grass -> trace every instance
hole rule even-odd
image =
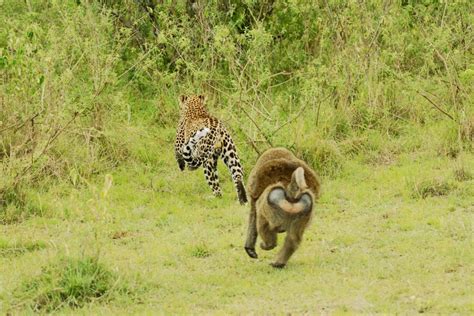
[[[415,197],[428,198],[426,197],[442,196],[446,195],[454,188],[449,182],[438,179],[433,180],[426,180],[419,183],[415,183],[413,189],[413,196]]]
[[[473,312],[472,280],[474,255],[472,249],[473,181],[468,178],[457,179],[453,160],[445,156],[433,156],[431,152],[401,153],[390,163],[369,164],[363,154],[346,159],[336,177],[323,177],[323,191],[314,220],[304,237],[304,242],[284,270],[276,270],[268,266],[278,249],[268,252],[259,250],[260,258],[252,261],[243,251],[248,207],[239,205],[226,169],[219,165],[224,194],[221,200],[212,197],[200,171],[179,173],[171,152],[160,142],[163,147],[144,146],[136,150],[148,163],[131,160],[106,175],[98,175],[87,185],[71,188],[69,182],[52,187],[42,195],[43,204],[49,206],[46,213],[12,225],[0,226],[1,249],[20,248],[15,256],[0,256],[0,310],[20,313],[29,310],[75,312],[90,314],[183,313],[347,313],[403,313],[468,314]],[[464,170],[471,170],[474,166],[473,154],[462,155]],[[7,240],[42,240],[41,247],[11,243]],[[168,135],[168,130],[150,130],[150,135]],[[92,259],[98,252],[100,264]],[[454,184],[445,189],[444,182]],[[245,161],[248,171],[252,162]],[[431,179],[444,179],[440,183]]]
[[[46,247],[46,243],[39,241],[27,241],[23,242],[15,241],[14,242],[4,239],[0,239],[0,256],[3,257],[20,255],[25,253],[42,249]]]
[[[195,2],[191,7],[187,1],[51,1],[0,1],[0,65],[0,315],[42,313],[101,315],[142,314],[474,314],[472,229],[474,209],[474,96],[474,66],[472,62],[472,15],[468,1],[352,1],[226,1]],[[284,270],[278,271],[268,266],[279,247],[252,261],[243,250],[249,206],[239,206],[228,171],[219,165],[224,198],[213,198],[201,172],[179,172],[172,152],[178,115],[177,96],[190,93],[206,94],[208,109],[229,127],[248,176],[259,151],[270,145],[286,147],[313,166],[322,177],[322,194],[313,224],[304,236],[304,242]]]
[[[107,301],[112,296],[114,292],[124,292],[128,294],[129,292],[121,283],[117,275],[109,270],[103,265],[99,263],[97,258],[91,257],[83,258],[66,258],[54,263],[48,265],[43,268],[40,275],[24,282],[21,287],[17,289],[15,296],[26,298],[26,300],[19,303],[36,312],[51,312],[66,307],[77,308],[91,302]]]

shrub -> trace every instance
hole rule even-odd
[[[43,213],[43,209],[36,205],[23,189],[16,187],[18,188],[0,188],[0,224],[9,224],[16,223],[20,222],[33,215],[39,215]]]
[[[344,161],[344,157],[341,153],[337,144],[335,141],[315,140],[312,142],[308,141],[296,147],[295,154],[300,157],[314,168],[318,174],[326,176],[337,176],[342,169]]]
[[[412,191],[412,197],[423,198],[441,196],[447,195],[453,189],[453,185],[448,182],[444,180],[436,179],[431,180],[427,180],[419,182],[413,184]]]
[[[190,251],[191,256],[198,258],[205,258],[210,256],[211,254],[211,252],[205,244],[198,244],[200,245],[196,245],[191,248]]]
[[[454,178],[458,181],[460,182],[472,180],[473,178],[473,174],[463,166],[458,166],[458,167],[454,169]]]
[[[29,307],[36,312],[50,312],[65,307],[77,308],[94,301],[106,301],[113,298],[113,294],[123,292],[127,293],[129,289],[121,283],[120,277],[115,273],[111,271],[104,265],[98,262],[97,258],[89,257],[84,258],[65,258],[56,263],[53,263],[44,267],[40,275],[23,283],[21,287],[16,291],[16,296],[23,298],[25,302],[29,302]]]
[[[14,242],[3,239],[0,239],[0,257],[5,256],[14,256],[24,254],[24,253],[42,249],[46,247],[46,243],[39,241],[31,242],[33,241],[18,242]]]

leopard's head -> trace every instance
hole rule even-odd
[[[188,118],[197,118],[209,115],[208,114],[205,104],[205,99],[204,95],[182,95],[179,97],[180,109],[180,116]]]

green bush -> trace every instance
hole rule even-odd
[[[406,131],[414,131],[419,147],[429,147],[444,156],[455,158],[463,151],[471,151],[473,135],[473,71],[467,41],[470,23],[469,2],[392,2],[368,1],[363,4],[332,1],[174,1],[170,2],[121,0],[53,1],[4,1],[0,15],[5,27],[0,32],[0,67],[2,72],[0,124],[0,168],[2,172],[0,191],[9,192],[40,187],[46,182],[67,179],[75,186],[131,160],[152,164],[162,163],[157,158],[162,147],[172,148],[173,131],[178,118],[177,97],[185,93],[202,93],[207,96],[209,108],[233,130],[243,158],[272,145],[279,145],[294,149],[325,175],[336,175],[341,168],[346,154],[369,154],[368,161],[390,161],[403,150],[386,147],[387,139],[407,138]],[[157,128],[166,135],[154,151],[145,138]],[[18,203],[1,203],[12,213],[17,213]],[[299,141],[295,135],[305,135]]]
[[[46,266],[42,270],[40,275],[30,280],[24,282],[15,294],[18,297],[23,298],[24,302],[30,302],[30,308],[36,312],[51,312],[66,307],[76,308],[88,303],[99,300],[106,301],[112,299],[114,294],[121,293],[126,293],[130,291],[123,283],[118,275],[99,262],[97,258],[89,257],[83,258],[66,258]]]
[[[0,239],[0,257],[5,256],[14,256],[24,254],[24,253],[42,249],[46,247],[45,243],[40,241],[36,242],[28,241],[22,242],[16,241],[14,242],[3,239]]]
[[[444,180],[436,179],[431,180],[427,180],[414,183],[413,186],[412,197],[422,198],[433,197],[439,196],[443,196],[449,194],[453,190],[454,186],[449,182]]]

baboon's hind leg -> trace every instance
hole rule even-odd
[[[303,218],[294,222],[293,222],[287,232],[283,246],[277,255],[275,262],[270,264],[276,268],[282,268],[285,266],[289,259],[299,246],[301,242],[303,233],[305,229],[307,223],[309,219]]]

